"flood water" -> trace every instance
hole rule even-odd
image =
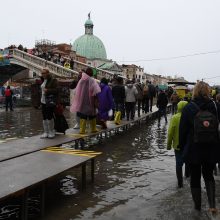
[[[104,153],[96,159],[95,180],[94,184],[88,182],[86,191],[80,191],[80,177],[81,170],[77,168],[65,172],[47,183],[46,194],[46,214],[44,218],[38,217],[38,207],[39,203],[38,194],[34,192],[29,201],[31,219],[56,220],[95,219],[99,220],[116,219],[196,219],[207,219],[205,215],[196,216],[196,218],[191,218],[192,214],[183,208],[191,210],[192,202],[186,188],[182,193],[176,188],[175,167],[173,151],[167,151],[166,148],[167,125],[163,118],[159,126],[157,120],[142,123],[141,126],[134,126],[129,130],[105,139],[90,148],[93,150],[100,151]],[[30,109],[16,109],[16,112],[0,112],[0,138],[27,137],[40,133],[42,129],[41,124],[41,114],[40,110]],[[0,219],[15,219],[18,212],[19,206],[18,202],[9,200],[1,209]],[[178,212],[172,217],[168,215],[172,210],[169,204],[178,207],[178,198],[185,195],[183,199],[188,200],[187,205],[180,203],[185,216]],[[71,127],[72,125],[72,120],[69,114],[65,113]]]

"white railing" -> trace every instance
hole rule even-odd
[[[79,71],[88,67],[95,68],[97,71],[97,78],[100,79],[104,77],[107,78],[112,78],[115,74],[109,71],[103,70],[102,69],[93,67],[90,65],[74,60],[74,70],[64,68],[63,66],[54,63],[30,54],[23,51],[16,49],[12,49],[11,52],[12,57],[17,60],[24,63],[29,66],[31,66],[36,69],[41,70],[44,68],[46,68],[53,74],[59,77],[66,78],[72,78],[75,74],[75,76],[79,74]]]
[[[69,69],[67,69],[62,66],[58,65],[54,63],[32,55],[17,49],[13,49],[11,52],[12,58],[13,58],[21,62],[22,64],[22,62],[29,66],[31,66],[40,70],[44,69],[42,68],[47,68],[51,73],[59,77],[64,78],[71,78],[75,75],[77,76],[79,73],[76,71]]]

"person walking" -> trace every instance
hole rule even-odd
[[[96,125],[96,110],[98,107],[97,99],[97,95],[101,92],[101,90],[98,84],[94,78],[92,78],[93,74],[93,72],[92,68],[88,67],[85,72],[82,72],[82,76],[78,83],[76,87],[74,99],[70,109],[71,112],[77,112],[77,116],[80,117],[80,134],[85,134],[86,127],[86,123],[87,119],[89,119],[91,132],[97,132]]]
[[[209,207],[209,211],[213,214],[217,212],[215,201],[215,181],[213,176],[213,172],[216,162],[219,162],[220,152],[219,153],[220,140],[218,134],[218,129],[217,116],[220,117],[220,110],[218,105],[218,108],[216,104],[210,97],[210,88],[208,84],[200,80],[195,86],[193,92],[192,101],[183,109],[182,114],[180,121],[179,134],[179,138],[180,150],[182,150],[184,160],[189,164],[191,178],[190,181],[191,192],[194,203],[194,208],[199,211],[201,210],[201,173],[204,179],[208,199]]]
[[[178,186],[179,188],[183,187],[183,173],[182,169],[183,165],[182,152],[180,151],[179,144],[179,125],[182,112],[183,108],[189,103],[185,101],[180,101],[177,105],[177,112],[171,119],[168,130],[167,143],[167,150],[171,150],[171,148],[173,148],[175,153],[176,165],[176,174],[178,182]]]
[[[147,82],[146,83],[142,85],[143,89],[143,93],[142,106],[142,112],[147,113],[149,112],[149,90]]]
[[[172,95],[171,95],[170,99],[172,106],[172,114],[175,114],[177,110],[177,104],[179,101],[179,97],[175,90],[174,90]]]
[[[138,92],[137,97],[137,106],[138,104],[137,108],[138,106],[137,112],[138,110],[138,117],[140,117],[140,113],[143,99],[143,87],[141,83],[140,84],[140,79],[137,79],[137,83],[135,85]]]
[[[70,106],[72,105],[75,95],[75,93],[76,87],[82,75],[82,71],[80,71],[78,77],[75,77],[71,83],[70,86]],[[74,114],[74,118],[75,124],[73,128],[74,129],[78,129],[80,128],[79,123],[80,125],[80,119],[77,115],[76,111],[75,113],[72,114]]]
[[[102,129],[106,129],[107,127],[106,122],[109,118],[108,112],[113,109],[113,101],[112,92],[109,86],[108,85],[108,81],[106,78],[102,78],[100,84],[101,92],[97,95],[98,97],[98,119],[100,120],[102,127]]]
[[[167,115],[166,113],[167,109],[168,99],[164,90],[160,90],[160,92],[158,96],[157,102],[158,114],[158,123],[160,123],[161,116],[164,115],[165,121],[167,124]]]
[[[116,125],[119,125],[122,118],[124,118],[125,114],[124,106],[125,104],[125,88],[123,84],[123,78],[119,77],[117,77],[115,81],[116,84],[112,86],[112,94],[114,102],[114,108],[115,114],[114,112],[115,118],[114,116],[114,121]]]
[[[7,87],[4,92],[5,97],[6,111],[8,111],[8,107],[10,107],[10,111],[13,111],[13,107],[12,98],[13,92],[10,87],[11,86],[7,86]]]
[[[134,120],[135,112],[135,106],[138,92],[136,88],[133,84],[132,81],[129,80],[128,79],[127,84],[125,87],[125,104],[126,114],[127,120]]]
[[[151,84],[151,81],[149,81],[148,87],[149,101],[149,108],[150,112],[152,112],[153,100],[153,99],[156,95],[156,90],[154,86],[154,85]]]
[[[43,126],[44,132],[41,136],[41,138],[49,138],[51,139],[55,137],[54,122],[54,113],[58,98],[58,84],[56,79],[54,78],[53,78],[48,69],[43,69],[41,73],[44,81],[43,82],[41,85],[42,94],[41,99],[42,110],[43,120]]]

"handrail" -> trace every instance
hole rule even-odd
[[[74,60],[75,68],[76,70],[69,69],[65,68],[62,66],[33,55],[17,49],[13,49],[9,52],[11,52],[12,57],[31,66],[40,70],[42,70],[44,68],[48,68],[49,71],[53,74],[59,77],[66,78],[71,78],[75,75],[76,76],[78,76],[80,70],[84,67],[90,67],[95,69],[98,70],[98,74],[97,75],[98,79],[99,79],[103,78],[101,77],[112,78],[115,74],[109,71],[103,70],[99,68]],[[126,77],[120,76],[121,77],[126,79]],[[79,67],[76,66],[78,63]]]
[[[77,71],[65,68],[64,67],[49,61],[43,59],[33,55],[27,53],[23,51],[17,49],[13,49],[11,52],[12,57],[18,60],[34,67],[40,70],[44,69],[42,68],[47,68],[51,73],[59,77],[66,78],[71,78],[75,75],[78,75],[79,73]]]

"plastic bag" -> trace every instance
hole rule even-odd
[[[111,108],[108,112],[108,116],[111,117],[113,116],[113,110]]]

